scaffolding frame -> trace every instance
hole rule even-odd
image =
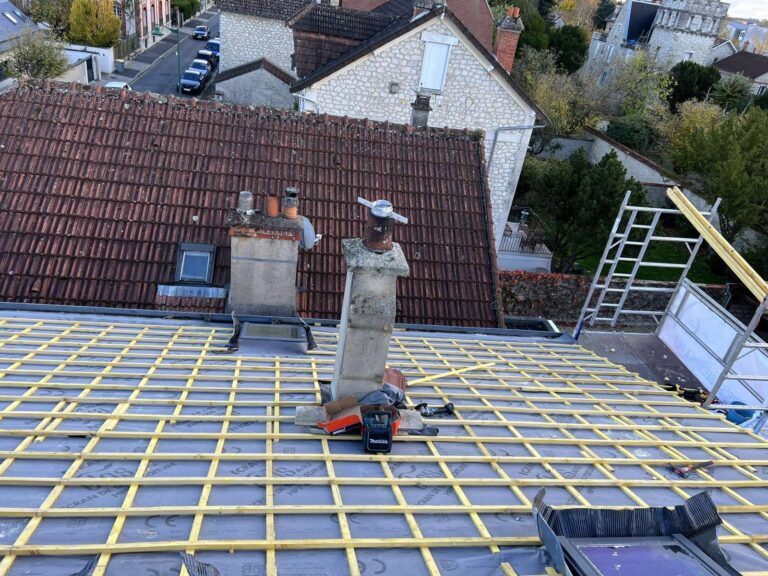
[[[748,381],[768,381],[768,374],[742,375],[732,373],[735,364],[745,350],[768,349],[768,344],[754,338],[756,329],[768,308],[768,285],[722,236],[713,224],[717,219],[721,200],[717,198],[710,211],[699,211],[677,186],[667,190],[667,195],[677,208],[655,208],[629,205],[631,191],[627,192],[621,205],[580,315],[574,334],[577,340],[586,322],[592,327],[595,323],[607,322],[614,328],[622,315],[643,315],[652,317],[659,328],[668,315],[673,315],[672,306],[682,288],[688,281],[687,277],[702,244],[706,241],[745,285],[758,301],[758,306],[750,322],[731,343],[723,359],[723,368],[709,391],[709,395],[702,406],[709,409],[726,410],[735,409],[759,412],[754,428],[758,434],[768,419],[768,404],[752,406],[725,404],[714,404],[718,392],[727,380],[737,380],[749,388]],[[661,268],[680,268],[682,272],[675,288],[653,287],[638,287],[634,285],[637,273],[642,266]],[[654,241],[684,243],[691,254],[685,264],[644,261],[649,244]],[[665,311],[632,310],[624,307],[631,291],[671,292],[671,297]],[[656,226],[664,213],[684,216],[699,234],[698,238],[666,237],[655,235]],[[631,272],[619,274],[615,271],[621,262],[633,263]],[[634,259],[623,256],[623,250],[629,246],[640,247]],[[632,230],[647,230],[642,241],[629,240]],[[638,216],[644,213],[652,215],[650,224],[635,224]],[[625,286],[618,288],[611,288],[614,278],[626,278]],[[606,304],[605,297],[611,293],[619,294],[619,302]],[[614,308],[613,316],[600,316],[601,308]],[[609,270],[601,285],[601,274],[607,266]],[[753,391],[763,402],[767,400]],[[597,294],[596,304],[591,304]],[[626,225],[622,226],[626,214]]]

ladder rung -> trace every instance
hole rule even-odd
[[[632,275],[628,273],[614,273],[613,277],[617,277],[628,278],[632,276]]]
[[[638,262],[638,259],[634,258],[619,258],[618,260],[622,262]]]
[[[642,246],[646,243],[643,242],[635,241],[628,241],[624,243],[626,247],[627,246]]]
[[[593,319],[596,321],[600,321],[613,322],[614,319],[611,317],[597,317]]]
[[[602,307],[616,308],[620,305],[617,304],[609,303],[602,303],[601,306]]]
[[[630,228],[641,229],[650,229],[651,227],[651,225],[634,225]]]
[[[650,267],[664,268],[683,269],[687,267],[687,264],[674,264],[670,263],[648,262],[641,262],[640,264],[641,266]]]

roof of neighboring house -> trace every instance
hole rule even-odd
[[[725,72],[741,74],[753,80],[765,74],[768,74],[768,57],[748,52],[741,51],[722,59],[714,63],[717,68]]]
[[[295,30],[323,35],[334,36],[354,40],[366,40],[391,24],[396,18],[376,13],[325,5],[312,4],[311,7],[292,18],[289,25]]]
[[[492,50],[494,27],[493,16],[487,0],[443,0],[443,4],[447,5],[488,51]],[[343,6],[360,10],[369,10],[396,16],[407,15],[412,15],[414,0],[343,0]]]
[[[496,59],[479,41],[457,16],[446,6],[436,8],[418,18],[410,20],[403,18],[399,19],[379,33],[364,41],[339,57],[296,81],[291,88],[291,92],[297,92],[311,86],[320,80],[353,63],[382,46],[436,18],[449,18],[476,49],[481,52],[491,65],[497,70],[504,80],[536,113],[538,117],[544,121],[548,121],[546,115],[525,92],[523,88],[512,78]]]
[[[50,83],[27,83],[0,95],[0,198],[0,300],[138,308],[171,307],[192,310],[223,311],[224,301],[168,301],[158,298],[158,284],[173,284],[176,251],[180,241],[218,246],[213,286],[225,286],[229,280],[229,241],[226,217],[241,190],[253,190],[260,204],[266,192],[296,185],[301,191],[301,213],[310,218],[323,239],[314,251],[301,255],[298,277],[300,314],[310,318],[338,318],[343,298],[345,271],[341,239],[362,236],[365,217],[356,197],[387,198],[412,221],[394,232],[411,264],[411,278],[401,280],[398,320],[405,323],[498,326],[495,252],[481,132],[428,129],[319,115],[310,115],[139,94],[102,93]]]
[[[681,532],[700,528],[698,506],[686,506],[688,523],[676,522],[674,514],[692,496],[711,498],[719,510],[716,540],[735,572],[756,575],[766,571],[768,444],[764,439],[568,340],[458,333],[394,331],[386,362],[407,377],[408,405],[453,403],[455,415],[425,419],[440,430],[437,436],[396,435],[390,454],[365,454],[358,433],[322,437],[294,424],[294,413],[320,403],[322,381],[332,379],[338,331],[312,328],[319,349],[304,354],[275,342],[241,341],[239,352],[227,351],[232,324],[151,317],[12,310],[0,310],[0,378],[4,404],[0,435],[2,474],[3,564],[11,574],[86,574],[97,561],[109,574],[180,574],[183,561],[191,574],[351,574],[428,575],[553,574],[530,507],[544,486],[546,504],[591,514],[574,527],[584,537],[621,529],[626,514],[642,510],[626,533],[675,528]],[[634,563],[620,574],[677,574],[661,560],[648,573]],[[693,463],[707,464],[683,478],[668,469]]]
[[[6,0],[0,0],[0,51],[4,51],[12,47],[12,41],[23,35],[26,30],[36,28],[35,24],[14,5]],[[10,19],[7,15],[6,14],[10,15]]]
[[[223,82],[260,69],[263,69],[271,74],[286,84],[290,84],[295,78],[265,58],[261,58],[226,70],[217,74],[215,78],[215,83]]]
[[[287,20],[306,5],[315,0],[219,0],[216,5],[221,11],[230,12],[281,20]]]
[[[288,23],[294,31],[294,63],[297,75],[303,77],[341,56],[363,41],[379,33],[396,21],[395,17],[382,15],[377,13],[330,6],[313,4],[296,14]]]

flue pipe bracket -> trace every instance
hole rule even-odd
[[[394,212],[392,204],[386,200],[378,200],[371,202],[361,197],[357,198],[358,203],[369,208],[369,213],[363,240],[363,244],[366,249],[375,253],[382,253],[389,252],[393,246],[392,241],[393,225],[394,221],[406,224],[408,223],[408,218]]]

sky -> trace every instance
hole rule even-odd
[[[731,5],[731,6],[727,14],[732,17],[753,18],[760,19],[768,19],[768,0],[727,0]]]

